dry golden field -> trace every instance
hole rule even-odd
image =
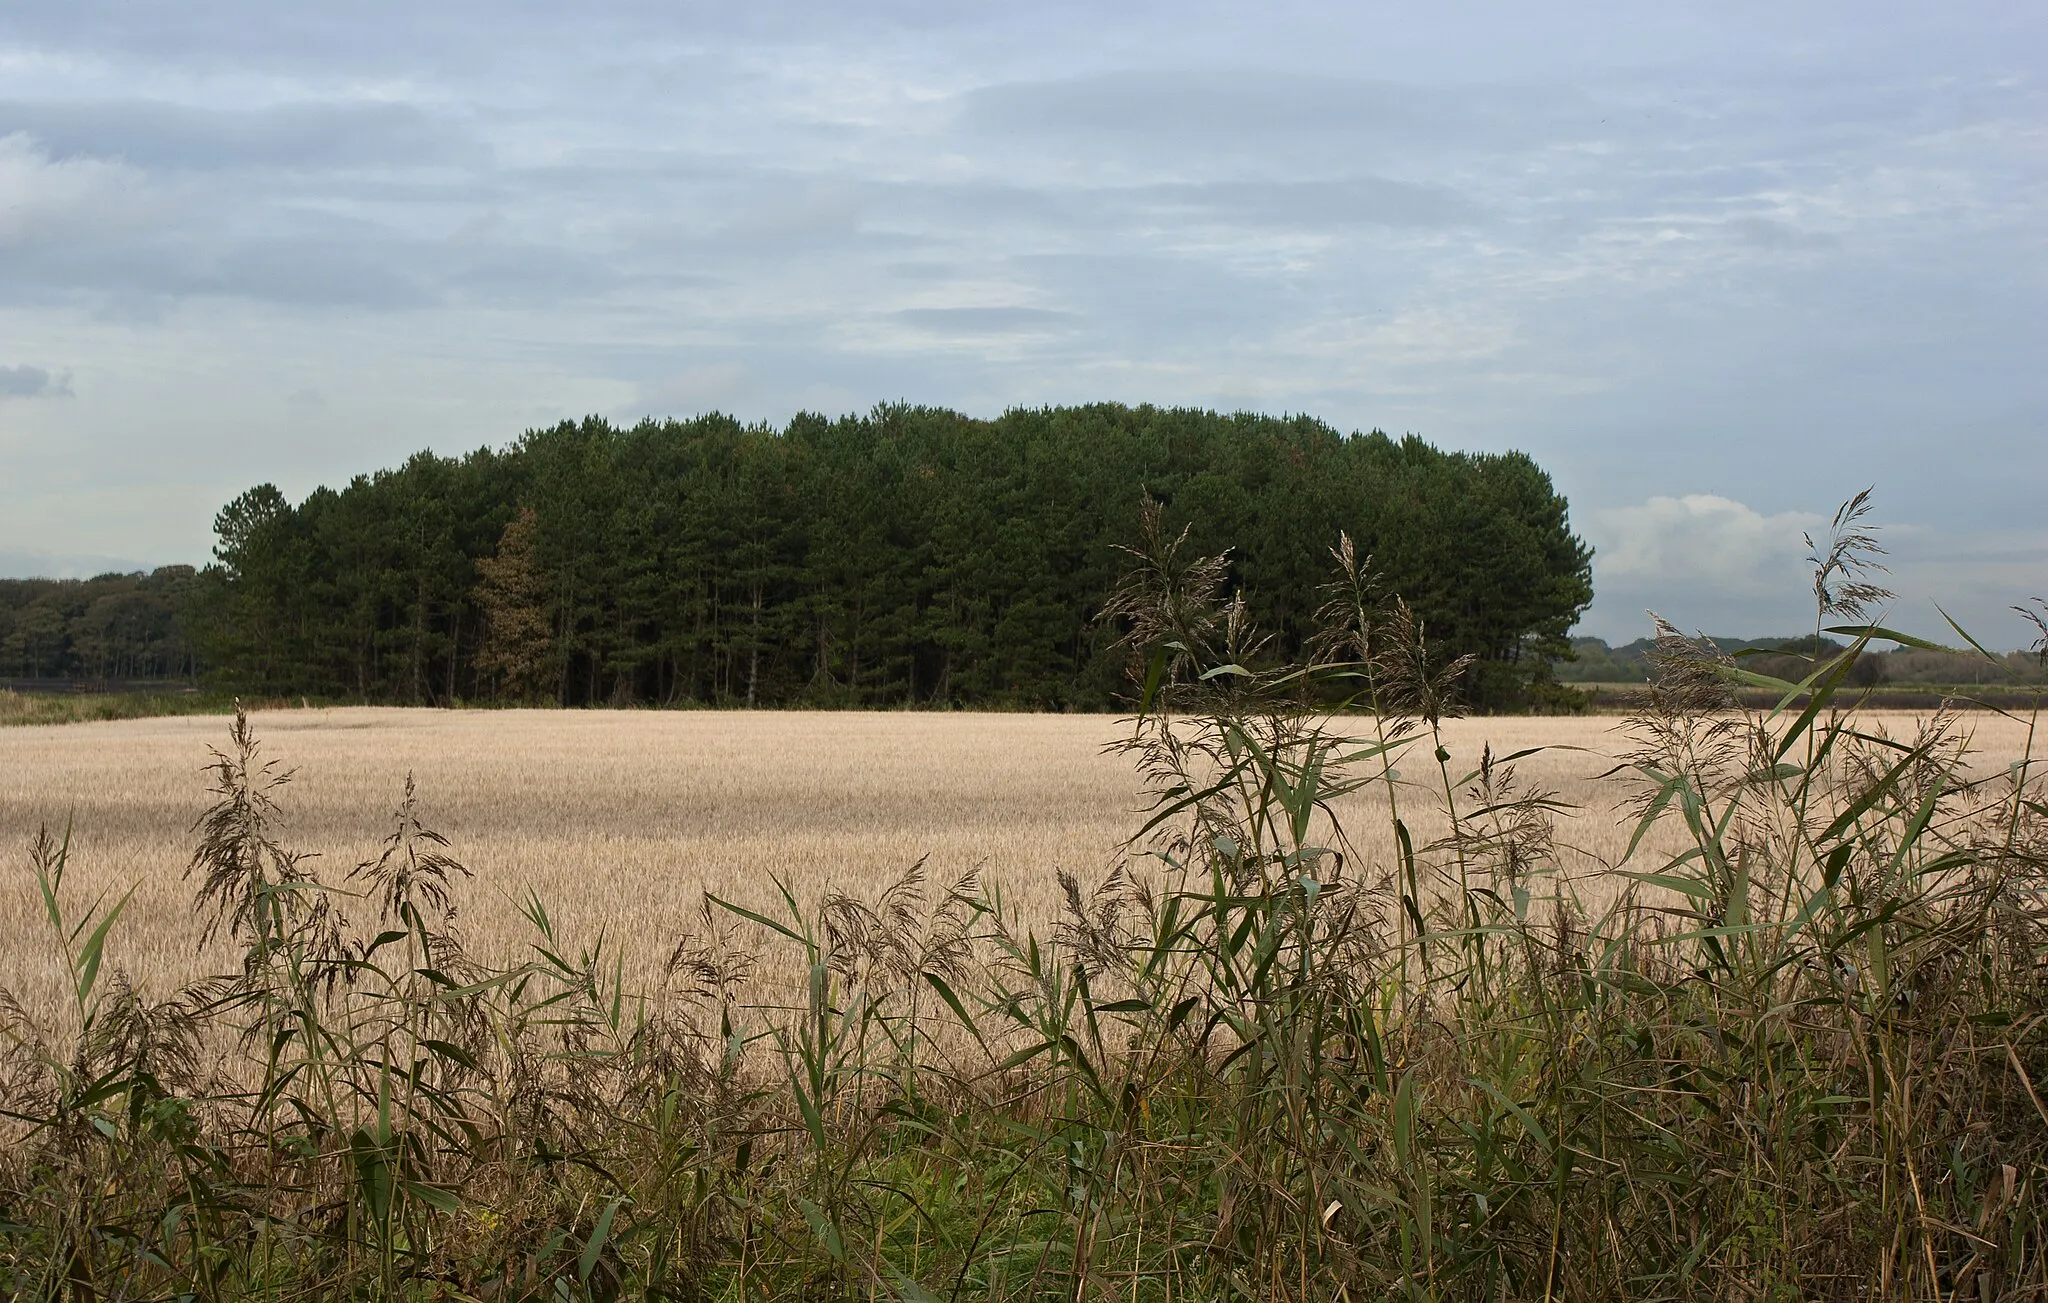
[[[462,926],[481,955],[510,959],[530,934],[515,905],[534,891],[573,943],[605,933],[627,951],[629,970],[650,978],[707,889],[756,908],[773,909],[775,875],[808,904],[832,890],[872,895],[923,857],[938,881],[976,870],[1000,883],[1028,922],[1048,919],[1057,909],[1056,868],[1092,880],[1115,864],[1121,841],[1142,823],[1143,795],[1127,760],[1102,750],[1123,728],[1113,717],[1000,714],[839,713],[460,712],[366,708],[268,712],[253,718],[267,755],[297,771],[285,797],[285,844],[319,854],[314,866],[331,883],[376,851],[409,771],[416,774],[427,821],[477,875],[463,888]],[[37,826],[73,827],[72,875],[79,888],[137,891],[110,944],[110,959],[156,990],[219,967],[223,956],[199,954],[185,868],[194,820],[205,807],[208,745],[225,745],[225,718],[187,717],[0,729],[0,984],[33,1008],[51,1008],[63,984],[27,863]],[[1484,742],[1501,754],[1537,745],[1565,747],[1520,762],[1521,775],[1580,808],[1559,823],[1560,862],[1572,873],[1596,873],[1625,849],[1624,783],[1595,781],[1626,744],[1613,717],[1475,719],[1446,725],[1455,773],[1474,766]],[[1441,796],[1424,748],[1410,758],[1405,815],[1425,839]],[[1388,859],[1379,799],[1358,795],[1343,815],[1366,859]],[[1986,764],[2017,753],[2023,728],[1990,714],[1970,717]],[[1866,718],[1910,735],[1912,715]]]

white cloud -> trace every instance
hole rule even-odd
[[[40,143],[23,131],[0,137],[0,247],[28,245],[75,232],[80,226],[104,227],[132,214],[145,184],[141,173],[123,163],[84,157],[53,159]]]
[[[1766,514],[1734,499],[1708,494],[1652,497],[1635,505],[1584,512],[1583,533],[1596,549],[1594,568],[1596,599],[1578,632],[1620,643],[1649,634],[1651,610],[1685,629],[1732,637],[1758,637],[1810,630],[1815,620],[1806,534],[1825,541],[1829,514],[1796,510]],[[2006,649],[2027,642],[2029,626],[2009,608],[2048,592],[2048,534],[2040,531],[1949,531],[1886,520],[1880,497],[1876,528],[1886,570],[1869,576],[1896,596],[1872,615],[1888,627],[1943,642],[1957,642],[1944,611],[1987,645]]]
[[[1765,514],[1741,502],[1714,494],[1690,494],[1676,497],[1659,495],[1634,505],[1588,512],[1583,527],[1596,552],[1594,566],[1596,602],[1583,624],[1586,630],[1615,642],[1643,636],[1650,626],[1645,612],[1652,610],[1682,626],[1730,636],[1753,636],[1796,629],[1798,620],[1810,619],[1804,565],[1804,534],[1826,525],[1826,516],[1802,510]],[[1772,628],[1750,627],[1768,621]]]
[[[1648,578],[1710,585],[1714,590],[1755,595],[1782,581],[1789,568],[1796,574],[1805,534],[1826,521],[1816,513],[1790,511],[1767,516],[1738,501],[1712,494],[1690,494],[1680,497],[1656,496],[1633,506],[1594,512],[1590,526],[1600,554],[1598,569],[1607,578],[1625,580]]]

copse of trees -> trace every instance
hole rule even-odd
[[[1301,652],[1340,528],[1372,557],[1387,593],[1409,601],[1446,655],[1474,654],[1473,704],[1506,708],[1551,691],[1549,664],[1591,596],[1589,549],[1570,531],[1566,502],[1528,456],[1444,452],[1413,436],[1344,435],[1316,419],[1110,405],[1017,410],[983,421],[948,410],[898,405],[837,419],[801,414],[780,430],[716,415],[618,428],[597,418],[530,432],[508,447],[449,459],[428,453],[293,504],[269,484],[248,490],[219,513],[217,563],[202,574],[193,609],[213,674],[238,689],[421,703],[486,700],[565,704],[943,705],[1102,710],[1117,704],[1123,664],[1095,623],[1149,497],[1204,550],[1232,549],[1233,581],[1281,658]]]
[[[90,579],[0,579],[0,680],[166,680],[191,678],[197,668],[195,647],[187,623],[186,603],[195,588],[196,571],[190,566],[165,566],[148,573],[106,573]]]

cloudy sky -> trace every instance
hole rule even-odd
[[[1444,447],[1527,450],[1553,473],[1598,556],[1591,634],[1637,637],[1649,606],[1685,625],[1744,636],[1802,622],[1801,537],[1853,491],[1875,483],[1907,627],[1935,629],[1934,598],[2007,646],[2023,639],[2002,604],[2048,590],[2048,314],[2047,22],[2033,4],[1712,3],[999,5],[881,2],[346,5],[11,0],[0,12],[0,574],[206,559],[214,510],[264,479],[296,496],[427,447],[458,453],[567,416],[860,410],[899,397],[992,415],[1011,405],[1114,399],[1318,414],[1343,428],[1417,432]]]

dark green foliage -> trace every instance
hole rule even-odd
[[[191,566],[166,566],[149,573],[106,574],[87,580],[0,579],[0,680],[164,680],[192,678],[198,667],[188,625],[187,604],[198,582]]]
[[[989,422],[938,409],[886,405],[863,417],[798,416],[781,432],[716,416],[618,429],[594,419],[530,433],[506,450],[444,460],[427,454],[292,506],[270,485],[251,490],[220,513],[218,556],[200,606],[218,679],[242,690],[412,703],[548,699],[562,704],[913,705],[1111,709],[1120,690],[1118,667],[1093,623],[1149,495],[1173,522],[1196,522],[1193,546],[1231,551],[1231,580],[1284,659],[1302,651],[1327,539],[1346,530],[1436,641],[1477,659],[1467,686],[1476,705],[1499,709],[1543,700],[1551,660],[1591,596],[1588,548],[1570,532],[1565,502],[1527,456],[1444,453],[1413,437],[1344,436],[1316,420],[1102,405],[1013,411]],[[504,588],[481,568],[522,506],[534,513],[518,566],[549,646],[523,641],[513,676],[485,616]]]

